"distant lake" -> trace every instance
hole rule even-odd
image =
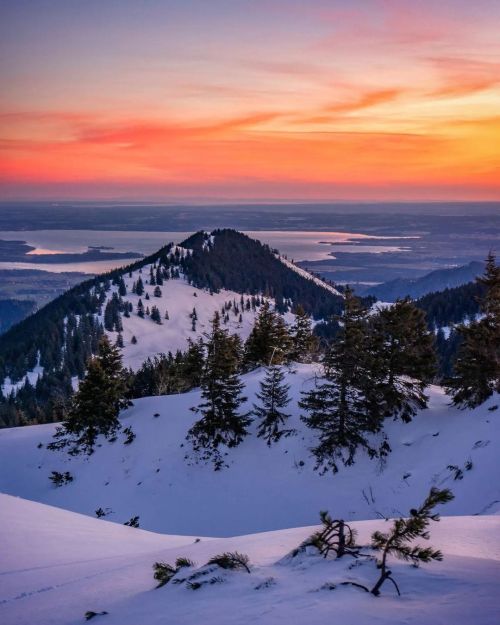
[[[38,230],[34,231],[0,231],[0,240],[22,240],[36,249],[29,255],[67,253],[84,253],[89,247],[102,247],[114,252],[138,252],[146,255],[154,252],[162,246],[170,242],[179,243],[192,234],[192,232],[99,231],[90,230]],[[397,246],[384,245],[384,241],[400,238],[372,236],[361,233],[340,232],[258,231],[246,231],[247,235],[269,245],[295,261],[308,260],[322,260],[331,256],[338,252],[353,252],[380,253],[402,250]],[[75,271],[93,274],[107,271],[138,259],[122,259],[64,263],[40,263],[0,262],[0,269],[40,269],[53,272]],[[374,243],[365,245],[370,239]]]

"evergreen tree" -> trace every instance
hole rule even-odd
[[[159,310],[156,306],[152,306],[151,313],[150,317],[152,321],[156,322],[156,323],[161,325],[162,323],[161,316]]]
[[[188,338],[188,348],[184,358],[183,371],[188,387],[191,388],[200,386],[202,378],[205,361],[205,350],[201,336],[200,339],[195,342]]]
[[[239,445],[248,433],[247,428],[251,421],[247,414],[239,414],[238,409],[246,399],[242,395],[243,384],[237,374],[240,357],[241,343],[236,335],[231,337],[220,325],[220,315],[216,312],[212,321],[212,328],[205,345],[206,361],[201,383],[203,401],[194,411],[203,415],[189,431],[187,438],[191,443],[195,452],[200,452],[202,460],[212,460],[216,470],[222,469],[223,463],[220,449],[223,445],[229,448]]]
[[[97,437],[101,434],[108,438],[114,435],[120,427],[118,419],[119,411],[131,404],[126,397],[127,386],[126,381],[126,374],[123,368],[119,351],[104,335],[99,344],[98,355],[89,361],[86,375],[74,396],[66,419],[56,434],[57,442],[51,446],[56,449],[63,446],[70,445],[75,452],[82,450],[88,453],[92,453]]]
[[[434,347],[434,336],[427,326],[424,313],[420,310],[408,299],[398,301],[392,306],[383,309],[370,318],[370,341],[367,350],[371,359],[371,372],[373,399],[385,416],[391,416],[409,422],[416,413],[417,409],[427,407],[427,399],[425,389],[432,380],[436,370],[436,357]]]
[[[142,301],[140,298],[137,305],[137,313],[139,317],[144,318],[145,314],[144,310],[144,306]]]
[[[371,382],[369,369],[364,356],[367,339],[366,312],[348,287],[345,292],[344,314],[340,317],[341,329],[337,339],[330,348],[323,361],[324,377],[317,387],[304,394],[299,406],[309,414],[301,417],[305,424],[318,432],[319,438],[318,445],[311,450],[316,459],[316,468],[323,473],[329,470],[337,473],[339,460],[346,466],[353,464],[357,447],[364,447],[372,456],[376,453],[369,445],[366,434],[380,430],[380,419],[373,412],[370,397]]]
[[[436,505],[445,504],[454,498],[450,490],[446,489],[442,490],[433,487],[426,499],[420,508],[411,510],[409,518],[405,519],[401,518],[394,521],[392,528],[386,533],[376,531],[372,536],[372,546],[382,552],[382,557],[378,564],[380,576],[370,592],[376,596],[380,595],[380,590],[385,581],[390,580],[394,585],[399,595],[399,589],[388,567],[387,559],[388,555],[392,555],[400,559],[411,562],[417,566],[421,561],[426,563],[435,560],[442,560],[441,552],[430,547],[423,547],[414,544],[414,540],[418,538],[429,539],[428,527],[431,521],[439,521],[439,515],[434,512]]]
[[[156,286],[153,293],[155,297],[159,298],[162,297],[162,292],[160,287],[158,286]]]
[[[262,405],[254,405],[253,412],[260,421],[258,425],[258,437],[264,438],[269,446],[279,441],[281,437],[290,435],[294,433],[294,429],[285,429],[283,426],[289,417],[283,410],[291,401],[288,395],[290,386],[284,383],[285,374],[279,366],[272,365],[266,368],[265,378],[260,383],[261,392],[256,394]]]
[[[118,282],[118,293],[120,297],[124,297],[127,293],[126,285],[122,275],[121,277],[120,275]]]
[[[317,349],[318,345],[317,339],[313,333],[312,328],[312,322],[310,318],[305,312],[300,304],[296,309],[295,314],[295,322],[290,330],[292,345],[290,357],[297,362],[311,362],[312,356]]]
[[[269,365],[273,363],[278,364],[285,362],[288,358],[291,347],[291,342],[289,334],[282,316],[272,311],[269,302],[265,301],[261,307],[253,328],[245,344],[245,361],[247,364],[256,365],[260,364]]]
[[[121,350],[124,346],[123,337],[121,333],[118,333],[117,338],[115,343],[116,347],[121,348]]]
[[[135,289],[135,293],[140,297],[143,295],[144,291],[144,285],[141,277],[139,275],[139,277],[136,283]]]
[[[459,327],[458,331],[462,341],[454,365],[454,375],[446,382],[447,390],[452,396],[454,405],[472,408],[481,404],[485,401],[495,392],[500,392],[500,267],[496,263],[495,256],[491,252],[487,258],[484,276],[478,278],[478,282],[484,289],[484,295],[480,300],[480,311],[483,316],[480,320]]]
[[[163,285],[163,280],[162,271],[160,267],[158,267],[156,273],[156,284],[160,286]]]

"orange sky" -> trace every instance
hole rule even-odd
[[[290,0],[151,2],[120,1],[75,3],[21,0],[17,3],[1,2],[0,63],[3,96],[0,108],[0,188],[4,198],[239,199],[374,199],[378,200],[453,199],[500,199],[500,2],[414,2],[387,0],[340,2]]]

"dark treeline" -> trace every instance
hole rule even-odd
[[[429,328],[436,332],[436,348],[438,360],[438,380],[441,381],[451,375],[453,371],[453,364],[462,341],[461,336],[455,327],[465,321],[472,321],[480,312],[480,302],[485,293],[485,287],[479,280],[453,288],[449,288],[439,292],[430,293],[415,301],[416,306],[425,312]],[[443,328],[447,328],[446,334]]]
[[[241,293],[266,295],[274,299],[278,312],[284,312],[290,308],[290,304],[300,304],[308,314],[317,319],[326,318],[340,312],[342,307],[342,299],[314,282],[305,278],[282,263],[275,255],[269,247],[234,230],[225,229],[213,231],[212,237],[203,232],[197,232],[181,245],[194,250],[192,254],[186,256],[181,262],[186,274],[194,286],[217,291],[223,288]]]

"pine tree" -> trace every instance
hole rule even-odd
[[[239,414],[238,409],[246,399],[242,395],[243,384],[237,374],[241,348],[239,337],[230,335],[220,327],[220,315],[216,312],[212,321],[212,327],[205,346],[207,356],[201,383],[203,401],[194,411],[203,415],[189,431],[187,438],[192,444],[194,451],[201,453],[202,460],[212,460],[217,471],[224,465],[220,449],[223,445],[230,448],[239,445],[248,433],[247,428],[251,421],[247,414]]]
[[[143,303],[141,299],[139,299],[137,306],[137,313],[139,317],[144,318],[145,315]]]
[[[399,595],[399,589],[387,565],[387,557],[391,555],[417,565],[421,562],[427,563],[433,560],[442,560],[441,552],[430,547],[423,547],[411,543],[418,538],[429,539],[428,528],[430,521],[439,521],[439,515],[433,512],[437,505],[445,504],[454,498],[450,490],[446,489],[442,490],[433,487],[426,499],[420,508],[411,510],[409,518],[405,519],[402,518],[395,520],[390,531],[386,533],[376,531],[372,536],[372,547],[383,552],[378,565],[380,576],[370,592],[376,596],[380,595],[380,590],[385,581],[390,580],[394,585]]]
[[[153,305],[151,310],[151,314],[150,316],[151,320],[161,325],[162,323],[161,316],[159,310],[156,306]]]
[[[292,344],[291,354],[290,352],[291,359],[297,362],[311,362],[312,356],[317,349],[318,343],[317,339],[313,333],[312,328],[312,323],[310,318],[305,312],[302,306],[298,305],[296,309],[295,314],[295,322],[292,327],[290,332]]]
[[[291,342],[289,334],[282,316],[272,311],[269,302],[265,301],[262,306],[257,317],[253,328],[245,344],[245,363],[255,365],[261,364],[268,365],[273,363],[278,364],[285,362],[288,358],[291,347]]]
[[[383,309],[370,318],[370,337],[368,351],[371,358],[374,402],[378,404],[384,415],[399,418],[405,422],[411,421],[418,408],[426,408],[428,399],[424,391],[436,373],[436,357],[434,347],[434,335],[428,329],[424,313],[420,310],[408,299],[398,301],[392,306]]]
[[[195,342],[188,338],[188,348],[185,354],[183,365],[183,374],[186,380],[187,388],[191,388],[200,386],[202,378],[205,361],[205,349],[203,343],[203,339],[201,338]]]
[[[162,296],[162,292],[160,287],[158,286],[156,286],[153,293],[154,295],[154,297],[161,298]]]
[[[191,323],[191,329],[194,333],[196,330],[196,325],[198,317],[197,312],[195,307],[194,306],[191,315],[190,313]]]
[[[256,394],[262,405],[254,405],[253,413],[260,421],[258,425],[258,437],[264,438],[269,446],[273,443],[277,442],[284,436],[288,436],[294,433],[294,429],[286,429],[282,427],[290,416],[290,415],[282,411],[291,401],[288,395],[290,386],[284,383],[285,374],[278,365],[272,365],[266,368],[265,378],[260,383],[261,392]]]
[[[485,274],[477,280],[486,290],[484,297],[480,300],[480,310],[483,316],[479,321],[473,321],[469,326],[463,325],[458,328],[462,341],[454,365],[454,375],[446,382],[447,390],[452,396],[454,404],[463,407],[473,408],[483,403],[495,392],[500,392],[500,266],[496,265],[496,258],[491,252],[486,260]]]
[[[121,333],[118,333],[117,338],[115,343],[116,347],[121,348],[121,350],[124,346],[123,337]]]
[[[120,427],[118,419],[119,411],[132,403],[126,397],[127,389],[126,374],[123,368],[119,351],[104,335],[99,344],[98,355],[89,361],[86,375],[74,396],[66,419],[55,436],[60,442],[54,444],[52,448],[57,448],[61,446],[70,445],[75,452],[82,450],[87,453],[92,453],[97,437],[101,434],[108,438],[114,435]]]
[[[118,283],[118,295],[119,293],[120,297],[124,297],[127,293],[126,285],[124,280],[122,276],[120,276]]]
[[[135,286],[135,293],[140,297],[143,295],[144,291],[144,285],[141,277],[139,276]]]
[[[299,406],[309,414],[301,417],[306,426],[318,431],[319,443],[311,450],[316,459],[316,469],[320,469],[322,473],[328,471],[337,472],[339,460],[346,466],[353,464],[358,447],[365,448],[371,456],[376,453],[369,445],[366,434],[380,430],[380,420],[373,414],[369,394],[371,385],[370,374],[364,355],[367,338],[366,312],[348,287],[345,292],[344,314],[339,318],[342,326],[336,341],[332,344],[323,361],[324,377],[317,387],[304,394]]]

